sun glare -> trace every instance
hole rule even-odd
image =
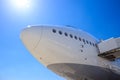
[[[28,0],[12,0],[11,2],[14,7],[20,9],[25,9],[30,7],[30,1]]]

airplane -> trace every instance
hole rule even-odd
[[[119,60],[117,63],[116,59],[117,61],[120,57],[120,37],[116,38],[111,38],[107,40],[101,41],[96,38],[90,34],[84,31],[79,29],[75,29],[69,26],[48,25],[47,25],[32,25],[26,28],[21,31],[20,37],[22,41],[25,46],[36,59],[46,67],[55,73],[62,77],[63,77],[68,80],[120,80],[120,69],[118,65],[119,64]]]

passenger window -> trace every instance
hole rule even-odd
[[[91,41],[90,44],[91,45],[92,45]]]
[[[86,40],[87,45],[88,43],[88,41]]]
[[[81,45],[82,48],[84,48],[84,45]]]
[[[79,41],[81,41],[81,38],[79,36]]]
[[[85,43],[85,39],[83,39],[84,44]]]
[[[73,38],[72,34],[70,34],[70,37]]]
[[[98,47],[96,43],[95,45],[97,47]]]
[[[69,35],[65,32],[64,35],[67,36]]]
[[[51,31],[54,33],[56,33],[56,30],[54,29]]]
[[[94,46],[94,43],[91,44]]]
[[[75,36],[74,37],[77,41],[77,36]]]
[[[59,31],[59,34],[62,35],[62,33],[63,32]]]
[[[80,51],[83,52],[83,50]]]

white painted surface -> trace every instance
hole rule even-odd
[[[111,69],[111,65],[112,66],[117,66],[116,64],[113,65],[114,62],[112,62],[100,57],[98,57],[99,52],[98,48],[92,43],[97,44],[97,40],[89,34],[81,30],[77,30],[69,27],[50,26],[46,26],[42,25],[43,26],[33,26],[29,28],[23,30],[21,36],[21,38],[23,42],[27,48],[37,60],[45,66],[47,66],[51,64],[62,63],[68,63],[83,64],[88,65],[97,66],[105,68],[107,68]],[[118,46],[115,41],[115,40],[110,39],[112,40],[107,41],[107,43],[105,43],[107,47],[103,46],[103,44],[99,44],[101,51],[104,51],[109,49],[114,48],[117,46]],[[88,44],[86,41],[84,44],[83,38],[84,39],[88,41]],[[65,36],[64,32],[65,33],[69,34],[67,35],[69,36]],[[57,31],[54,34],[53,29]],[[70,37],[70,34],[72,34],[73,38]],[[59,31],[63,32],[61,33],[63,34],[59,34]],[[77,36],[77,39],[74,38],[74,36]],[[81,41],[80,42],[79,38],[83,39]],[[118,69],[114,69],[117,72]],[[117,41],[119,44],[119,39]],[[89,43],[91,42],[92,44]],[[112,41],[112,45],[111,43]],[[115,68],[117,67],[114,67]],[[113,69],[113,67],[112,68]]]
[[[103,41],[98,44],[98,47],[100,51],[100,53],[104,53],[104,52],[112,50],[118,48],[120,48],[120,38],[110,38],[110,39]]]

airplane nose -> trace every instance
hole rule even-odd
[[[28,50],[33,51],[35,47],[36,47],[39,42],[40,38],[41,40],[42,27],[34,27],[36,26],[32,27],[26,28],[21,32],[21,37],[22,41],[24,44],[28,49]]]

